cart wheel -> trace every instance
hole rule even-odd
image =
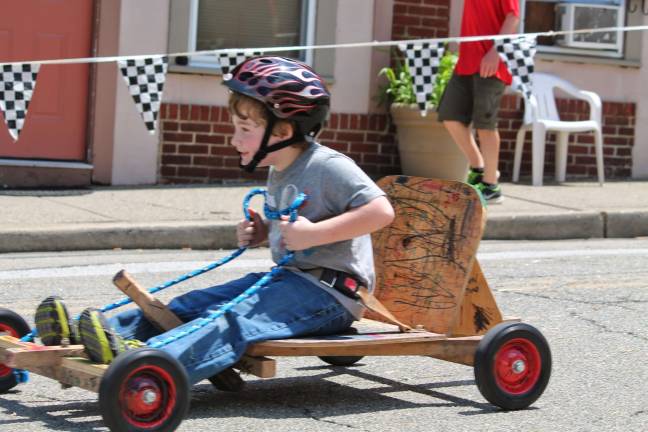
[[[365,356],[318,356],[321,360],[331,365],[336,366],[350,366],[356,363],[361,360]]]
[[[238,392],[242,390],[245,385],[245,381],[241,377],[239,373],[232,368],[228,368],[217,374],[209,378],[209,380],[215,388],[222,391],[233,392]]]
[[[24,319],[16,313],[6,308],[0,308],[0,334],[4,333],[14,337],[19,338],[30,332],[30,328]],[[6,366],[0,363],[0,394],[6,392],[17,385],[18,381],[13,369]]]
[[[142,348],[123,353],[115,359],[102,377],[99,390],[99,405],[104,422],[111,431],[172,431],[177,428],[188,411],[190,398],[188,377],[184,368],[178,361],[165,352],[150,348]]]
[[[506,410],[516,410],[526,408],[539,398],[547,386],[551,372],[551,354],[547,341],[535,327],[524,323],[501,323],[489,330],[480,342],[475,355],[474,370],[476,383],[481,393],[489,402]]]

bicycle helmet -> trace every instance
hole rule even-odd
[[[321,77],[308,66],[300,62],[288,58],[272,56],[259,56],[247,59],[233,70],[231,74],[226,74],[223,78],[223,84],[234,92],[240,93],[261,102],[268,112],[268,122],[260,148],[248,165],[241,167],[251,173],[267,154],[295,143],[310,140],[317,135],[328,115],[330,104],[330,95]],[[295,130],[291,138],[268,146],[268,142],[274,126],[278,119],[292,121]]]

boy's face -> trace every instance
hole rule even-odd
[[[232,120],[235,130],[232,138],[231,143],[239,153],[241,158],[241,164],[245,165],[249,164],[260,147],[265,132],[266,124],[255,119],[246,112],[240,113],[247,118],[242,118],[232,113]],[[267,155],[258,165],[260,167],[274,165],[274,161],[276,152]],[[277,136],[273,134],[269,137],[268,146],[269,146],[286,139],[285,137]]]
[[[256,123],[252,118],[242,119],[233,113],[232,120],[235,130],[231,143],[239,153],[241,160],[241,164],[245,165],[249,164],[259,148],[265,131],[265,125]],[[268,158],[266,157],[258,166],[266,166],[262,163]]]

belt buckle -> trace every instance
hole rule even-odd
[[[335,284],[337,281],[337,273],[333,278],[331,282],[326,281],[323,277],[323,274],[321,280],[319,281],[330,288],[334,288]]]

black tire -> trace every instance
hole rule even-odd
[[[151,348],[141,348],[123,353],[115,359],[102,377],[99,390],[99,408],[105,424],[112,431],[173,431],[179,426],[189,409],[190,397],[190,386],[184,366],[164,351]],[[144,401],[145,397],[154,398],[151,402]]]
[[[217,374],[209,378],[209,380],[215,388],[222,391],[233,392],[237,392],[242,391],[245,385],[245,381],[241,377],[239,373],[232,368],[228,368]]]
[[[326,363],[335,366],[350,366],[356,363],[361,360],[365,356],[319,356],[320,359]]]
[[[0,308],[0,333],[6,333],[12,336],[20,338],[30,332],[30,328],[25,320],[18,314],[6,308]],[[17,385],[19,382],[15,374],[13,369],[7,367],[0,363],[0,394],[5,393]]]
[[[533,326],[523,323],[501,323],[489,330],[479,343],[475,356],[474,369],[476,383],[481,394],[491,403],[506,410],[517,410],[526,408],[536,401],[544,391],[550,378],[552,361],[549,345],[541,333]]]

